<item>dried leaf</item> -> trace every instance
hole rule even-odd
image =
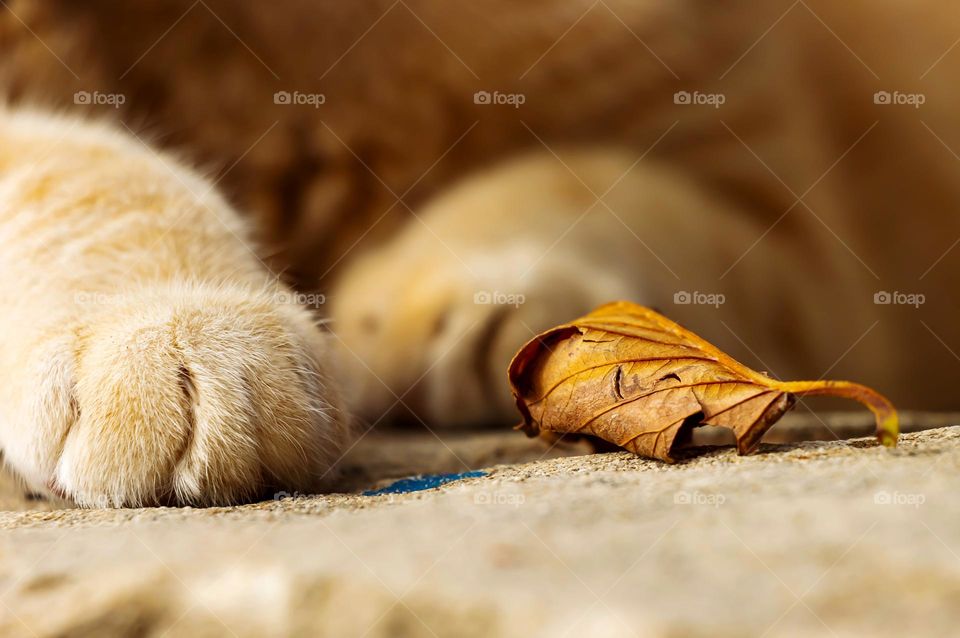
[[[845,381],[817,381],[781,382],[746,367],[707,342],[650,309],[627,302],[615,302],[600,307],[584,317],[541,334],[518,351],[509,368],[509,378],[524,421],[518,427],[531,436],[544,433],[592,435],[643,456],[672,461],[671,450],[679,434],[699,425],[723,426],[735,432],[739,454],[751,453],[759,444],[762,436],[793,404],[797,396],[824,395],[850,398],[865,404],[877,418],[877,439],[889,448],[897,445],[898,419],[891,402],[868,387]]]

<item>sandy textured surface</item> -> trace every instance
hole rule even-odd
[[[564,457],[514,433],[449,436],[381,434],[364,442],[351,454],[344,483],[350,493],[287,498],[234,508],[89,511],[58,509],[58,503],[23,499],[8,482],[0,490],[7,511],[0,514],[0,636],[102,635],[559,636],[634,636],[957,635],[960,613],[960,426],[905,435],[897,451],[877,447],[871,439],[764,445],[758,454],[739,458],[730,448],[700,449],[690,459],[672,466],[622,453]],[[415,493],[363,497],[360,491],[418,470],[460,471],[484,466],[490,474]],[[780,431],[779,439],[826,427],[841,435],[862,430],[863,419],[832,415],[820,423],[804,416]],[[947,416],[915,415],[907,419],[909,429],[951,421]]]

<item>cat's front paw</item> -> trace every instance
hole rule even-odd
[[[522,345],[543,330],[577,317],[612,299],[636,297],[643,272],[636,254],[644,249],[611,211],[615,208],[633,211],[641,206],[636,195],[651,190],[626,181],[636,159],[603,149],[573,154],[566,164],[547,151],[519,157],[467,178],[424,205],[400,235],[382,247],[348,263],[331,295],[334,334],[338,337],[351,410],[371,423],[413,411],[415,418],[437,425],[502,424],[516,422],[517,412],[506,379],[507,364]],[[600,205],[598,194],[611,193],[611,204]]]
[[[137,506],[159,504],[228,504],[256,498],[272,490],[307,491],[323,485],[348,438],[346,418],[339,405],[338,393],[326,371],[326,343],[303,308],[278,302],[271,293],[190,286],[171,287],[102,297],[110,303],[82,309],[68,320],[26,332],[21,344],[21,359],[9,398],[4,440],[7,461],[29,480],[84,506]]]
[[[370,424],[386,420],[417,419],[430,425],[455,426],[506,424],[518,419],[505,374],[511,358],[522,345],[543,330],[578,317],[603,302],[629,295],[628,282],[600,271],[595,263],[571,251],[552,253],[541,247],[512,244],[466,247],[460,244],[455,255],[439,244],[426,251],[397,245],[358,263],[333,291],[333,330],[338,342],[350,410]]]

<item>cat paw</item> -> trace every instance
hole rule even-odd
[[[337,388],[326,370],[327,344],[305,308],[278,302],[273,294],[223,288],[184,286],[108,296],[109,304],[94,303],[65,320],[46,326],[35,325],[20,342],[21,361],[14,381],[3,391],[8,396],[4,440],[6,460],[33,486],[41,486],[82,506],[113,507],[165,504],[223,505],[250,500],[277,490],[310,491],[324,486],[349,435]]]
[[[635,285],[605,257],[594,255],[603,245],[581,236],[571,236],[563,247],[554,245],[589,202],[570,201],[556,179],[543,187],[538,209],[518,211],[514,207],[530,204],[530,198],[516,195],[536,188],[536,173],[527,184],[521,171],[519,179],[492,176],[498,187],[474,184],[435,203],[387,246],[363,256],[348,267],[330,294],[332,324],[350,410],[368,424],[392,420],[412,420],[439,426],[501,425],[514,422],[519,418],[507,381],[507,366],[518,349],[540,332],[582,315],[603,302],[631,296]]]

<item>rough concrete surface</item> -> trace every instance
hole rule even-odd
[[[957,635],[960,621],[960,425],[906,434],[897,450],[879,448],[871,438],[763,445],[757,454],[739,458],[731,448],[697,448],[673,466],[625,453],[585,455],[582,447],[549,449],[514,432],[448,435],[380,433],[365,439],[347,459],[343,493],[294,497],[231,508],[82,511],[44,500],[25,500],[10,481],[0,485],[0,636],[565,636],[832,636]],[[361,491],[419,471],[459,471],[484,467],[490,474],[415,493],[362,496]],[[864,431],[862,417],[800,415],[770,434],[781,440],[832,431],[841,436]],[[950,415],[907,415],[907,430],[959,422]]]

